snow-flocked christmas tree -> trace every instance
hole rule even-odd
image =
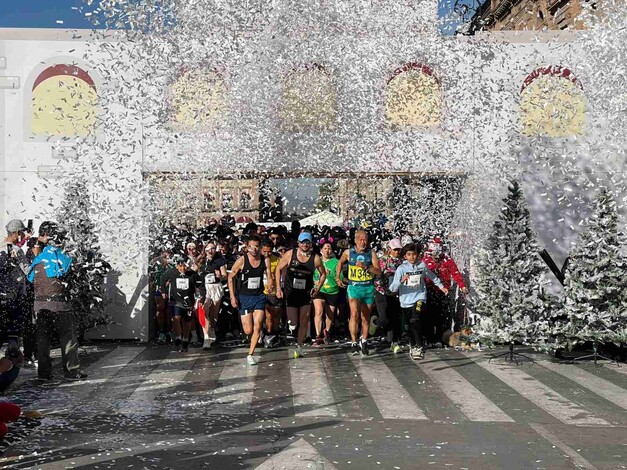
[[[532,228],[530,213],[518,182],[513,181],[509,184],[507,197],[503,199],[503,206],[485,246],[479,253],[477,261],[477,278],[475,284],[477,293],[476,304],[476,311],[483,319],[477,329],[478,334],[485,343],[506,343],[511,344],[515,342],[537,345],[546,343],[550,333],[549,315],[551,298],[545,291],[547,268],[540,256],[535,234]]]
[[[92,208],[89,192],[85,183],[81,181],[74,181],[66,188],[65,197],[57,212],[57,217],[60,224],[67,233],[62,247],[74,260],[71,275],[69,280],[74,311],[77,315],[78,330],[80,334],[96,325],[110,323],[105,313],[105,277],[110,267],[101,254],[95,227],[90,215]]]
[[[569,264],[565,276],[565,295],[560,313],[568,320],[556,332],[567,347],[586,342],[619,344],[627,342],[627,279],[625,275],[626,259],[620,248],[624,242],[623,236],[618,229],[618,215],[615,201],[607,189],[602,188],[599,192],[595,205],[594,212],[576,245],[571,252]]]

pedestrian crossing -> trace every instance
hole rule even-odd
[[[356,420],[375,419],[417,421],[442,421],[441,414],[434,412],[434,406],[453,410],[450,420],[483,423],[508,423],[523,422],[526,415],[535,417],[529,422],[583,426],[627,426],[627,378],[621,370],[609,365],[598,369],[591,364],[562,364],[549,361],[546,355],[536,362],[518,366],[496,361],[489,362],[485,354],[448,351],[430,351],[424,360],[415,362],[405,355],[374,354],[369,357],[350,356],[340,348],[309,349],[304,358],[292,359],[292,349],[259,350],[260,366],[247,366],[243,349],[218,352],[193,351],[183,354],[152,347],[121,347],[115,349],[88,367],[89,380],[46,387],[31,386],[14,392],[19,403],[21,393],[28,393],[29,408],[72,409],[74,413],[82,408],[128,416],[158,416],[164,413],[197,413],[202,408],[202,416],[270,416],[278,412],[298,418],[324,420]],[[585,389],[587,398],[578,399],[573,390]]]

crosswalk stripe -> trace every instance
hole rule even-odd
[[[48,408],[53,407],[58,408],[59,403],[55,403],[55,395],[63,394],[65,405],[75,406],[81,401],[88,397],[94,391],[95,385],[102,384],[106,382],[114,376],[119,370],[127,365],[146,349],[143,347],[128,347],[122,348],[118,347],[85,369],[85,371],[88,375],[88,379],[74,382],[62,383],[57,387],[56,394],[51,394],[49,398],[53,400],[51,402],[46,397],[32,405],[36,408]]]
[[[433,381],[438,384],[441,390],[455,405],[459,407],[464,415],[471,421],[484,422],[515,422],[512,418],[505,413],[467,380],[442,359],[438,358],[437,360],[430,360],[417,362],[418,367]]]
[[[572,365],[559,364],[545,360],[537,362],[542,366],[571,380],[624,409],[627,409],[627,391],[621,387],[609,381],[584,370],[576,366]]]
[[[490,363],[484,359],[473,358],[475,362],[498,378],[521,395],[559,420],[568,425],[599,425],[612,426],[605,420],[595,416],[580,406],[572,402],[543,383],[524,372],[517,366]]]
[[[199,356],[190,354],[183,356],[187,361],[181,361],[181,353],[173,351],[169,353],[167,357],[163,359],[160,366],[143,379],[141,385],[139,385],[127,399],[123,401],[117,409],[119,413],[127,415],[148,414],[153,414],[159,410],[161,405],[154,400],[161,394],[177,387],[189,372]]]
[[[290,361],[290,376],[292,385],[295,416],[302,417],[338,417],[339,413],[338,408],[335,403],[334,399],[321,358],[313,353],[310,357],[305,357]],[[290,349],[288,352],[291,355],[294,351]]]
[[[387,366],[382,362],[377,362],[368,359],[366,364],[361,358],[351,357],[352,361],[362,380],[375,402],[383,418],[388,419],[423,420],[429,420],[424,413],[417,405],[406,390],[402,386]]]
[[[246,359],[240,352],[232,351],[224,362],[222,371],[218,380],[219,385],[209,393],[213,404],[207,408],[206,412],[213,415],[218,414],[247,414],[250,412],[255,388],[255,381],[259,368],[256,366],[247,366]]]

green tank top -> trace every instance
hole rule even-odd
[[[339,288],[337,284],[336,274],[336,270],[339,260],[335,257],[328,260],[325,260],[321,258],[324,265],[328,272],[325,282],[320,291],[320,292],[333,295],[339,292]],[[320,278],[318,271],[316,270],[314,274],[314,282],[318,282]]]

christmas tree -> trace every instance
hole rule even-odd
[[[477,331],[483,341],[490,343],[509,343],[520,342],[524,344],[544,345],[550,336],[551,327],[550,316],[551,297],[545,290],[547,268],[540,256],[535,234],[532,228],[530,215],[521,189],[517,181],[512,181],[508,189],[508,195],[503,200],[503,207],[484,248],[480,251],[477,261],[477,276],[475,287],[477,292],[476,309],[482,319]]]
[[[596,200],[594,212],[579,240],[570,255],[569,265],[565,275],[565,294],[561,312],[568,321],[557,331],[566,346],[571,347],[579,343],[592,342],[596,348],[597,343],[614,343],[618,344],[627,342],[627,280],[625,276],[626,260],[621,251],[623,236],[618,230],[618,215],[615,201],[606,189],[601,189]]]
[[[96,325],[110,323],[110,319],[105,314],[104,292],[105,288],[105,277],[111,266],[103,259],[94,226],[90,216],[92,209],[89,193],[85,183],[81,181],[74,181],[66,189],[65,197],[56,214],[60,224],[67,233],[63,245],[64,251],[73,258],[73,266],[69,280],[73,309],[77,316],[78,329],[80,336],[88,329]]]

